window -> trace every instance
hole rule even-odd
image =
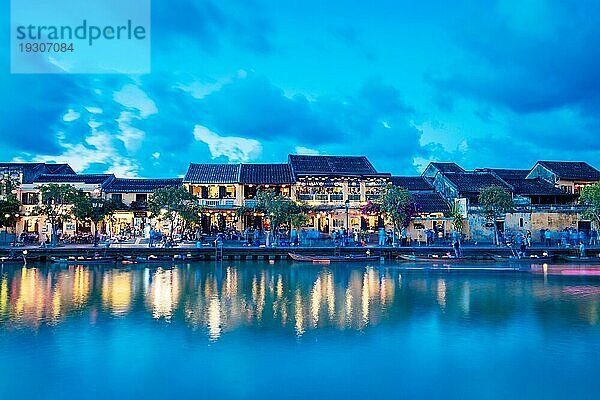
[[[123,198],[123,195],[119,193],[120,194],[112,194],[111,196],[111,200],[118,203],[122,202]]]
[[[39,200],[39,197],[37,193],[25,192],[27,193],[22,193],[21,200],[23,205],[34,205],[38,204]]]
[[[520,228],[523,228],[524,226],[524,219],[522,218],[520,218],[519,223]]]
[[[146,194],[136,194],[136,202],[145,202],[147,201],[148,195]]]

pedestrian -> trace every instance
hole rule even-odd
[[[583,241],[581,241],[579,247],[579,256],[581,257],[585,257],[585,245]]]
[[[530,230],[527,230],[526,236],[527,246],[527,247],[531,247],[531,244],[532,234]]]
[[[455,257],[458,258],[462,257],[461,256],[460,242],[458,240],[454,239],[453,244],[453,248],[455,253]]]

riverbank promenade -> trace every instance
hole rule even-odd
[[[113,243],[108,247],[101,243],[96,248],[89,244],[75,244],[41,247],[39,245],[18,247],[0,246],[0,255],[19,255],[26,251],[27,256],[39,256],[43,258],[54,256],[101,255],[120,256],[167,255],[184,253],[202,257],[207,260],[213,260],[217,258],[227,260],[267,260],[271,259],[280,260],[287,259],[290,252],[306,255],[367,254],[393,259],[402,254],[412,254],[422,256],[435,254],[439,255],[454,254],[451,245],[378,246],[374,244],[362,246],[350,246],[340,247],[325,245],[277,246],[270,247],[260,246],[241,246],[239,241],[226,241],[222,247],[222,252],[210,244],[199,246],[194,242],[181,242],[173,247],[149,247],[147,243],[131,242]],[[508,255],[512,252],[510,247],[490,244],[466,244],[462,246],[462,253],[467,256]],[[548,247],[541,244],[532,244],[527,250],[527,254],[535,254],[540,255],[545,252],[555,255],[578,255],[578,246],[554,246]],[[591,255],[600,254],[600,246],[586,246],[586,254]]]

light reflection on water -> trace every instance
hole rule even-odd
[[[530,313],[540,318],[565,318],[573,322],[595,325],[599,320],[600,281],[594,278],[558,279],[538,278],[528,274],[471,274],[464,276],[440,273],[432,274],[405,271],[392,267],[379,266],[373,267],[338,266],[326,267],[281,264],[277,266],[249,263],[218,266],[200,264],[169,268],[122,268],[71,266],[67,268],[29,267],[25,268],[3,267],[0,277],[0,322],[4,329],[29,328],[58,324],[73,313],[97,310],[113,318],[125,318],[131,314],[145,314],[156,320],[183,323],[194,330],[204,330],[210,340],[218,340],[223,334],[244,326],[263,326],[286,329],[291,328],[299,337],[309,330],[325,328],[360,330],[401,319],[406,314],[421,312],[457,315],[491,321],[509,320]],[[535,314],[551,305],[559,314]]]
[[[9,388],[2,398],[188,398],[192,392],[200,398],[282,398],[293,392],[298,398],[398,398],[400,393],[407,398],[580,398],[600,389],[600,383],[595,377],[600,358],[600,277],[553,275],[554,265],[539,274],[504,272],[428,272],[403,270],[396,264],[382,266],[277,264],[242,262],[222,264],[200,263],[169,268],[78,266],[63,267],[33,266],[26,268],[0,266],[0,386]],[[153,378],[170,384],[149,386],[140,392],[138,383]],[[34,374],[39,385],[21,385]],[[48,366],[41,375],[37,364]],[[431,396],[421,396],[425,388]]]

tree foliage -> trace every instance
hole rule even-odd
[[[33,210],[34,214],[45,216],[52,226],[52,242],[56,245],[56,232],[58,224],[62,221],[71,217],[72,215],[73,204],[77,197],[79,192],[75,188],[70,185],[64,184],[47,184],[38,187],[41,195],[41,202]]]
[[[300,228],[305,225],[308,220],[308,214],[311,210],[311,207],[301,202],[297,202],[274,192],[273,190],[259,189],[256,196],[256,206],[252,207],[243,207],[238,210],[238,215],[242,215],[248,212],[257,212],[264,213],[274,231],[283,226],[288,226],[292,228]]]
[[[506,188],[495,185],[494,185],[481,189],[479,197],[479,203],[481,204],[484,217],[489,221],[492,221],[494,225],[494,240],[497,244],[499,236],[498,233],[497,219],[503,216],[512,209],[513,203],[511,194]]]
[[[16,215],[20,212],[20,203],[15,194],[10,193],[0,199],[0,226],[10,227],[15,225],[17,219]],[[9,215],[9,218],[5,217],[5,215]]]
[[[452,224],[453,230],[459,233],[462,233],[463,225],[463,220],[464,220],[462,211],[458,203],[457,202],[453,202],[450,206],[449,213],[449,215],[452,219]]]
[[[500,186],[493,185],[482,189],[479,196],[479,202],[482,207],[484,215],[487,220],[494,221],[498,218],[504,215],[511,210],[513,205],[512,196],[509,190]]]
[[[412,219],[420,212],[420,206],[414,202],[408,190],[394,185],[389,185],[384,188],[379,204],[380,211],[391,221],[394,228],[396,230],[407,227]]]
[[[118,203],[113,201],[99,198],[92,198],[79,189],[73,199],[73,207],[71,211],[73,216],[80,222],[91,222],[95,224],[99,223],[101,221],[106,220],[118,209]]]
[[[0,226],[10,227],[16,225],[17,218],[15,215],[19,213],[21,204],[17,197],[12,191],[17,188],[17,182],[13,179],[7,176],[0,180]],[[9,217],[5,217],[8,213]]]
[[[148,202],[148,208],[154,218],[159,220],[168,222],[170,226],[170,236],[173,237],[175,221],[179,218],[188,221],[198,221],[199,215],[202,209],[198,204],[195,196],[189,192],[183,187],[166,187],[155,190],[149,197]]]
[[[598,182],[593,185],[584,187],[581,193],[580,201],[583,205],[588,206],[584,214],[584,217],[594,221],[598,224],[600,224],[600,182]]]

